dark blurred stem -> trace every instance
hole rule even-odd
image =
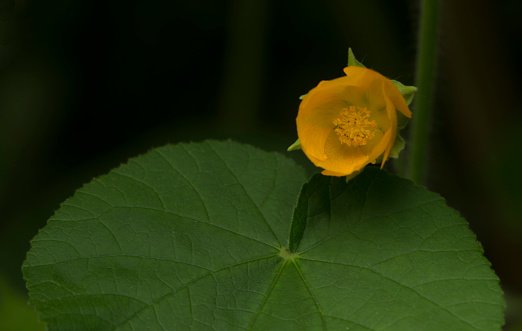
[[[265,0],[232,0],[229,27],[229,37],[226,57],[224,77],[221,88],[221,94],[219,120],[219,126],[229,133],[241,133],[248,132],[256,127],[259,116],[265,52],[265,46],[267,27],[267,17],[269,1]]]
[[[421,17],[419,31],[419,45],[416,68],[415,84],[418,88],[418,92],[414,102],[410,140],[411,148],[409,158],[409,172],[408,177],[418,184],[423,184],[426,176],[426,170],[429,130],[429,125],[431,117],[433,102],[438,39],[438,30],[439,0],[421,0]]]

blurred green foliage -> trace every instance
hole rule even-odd
[[[45,329],[44,324],[38,321],[37,315],[32,307],[27,305],[27,298],[24,293],[15,289],[0,275],[0,330],[37,331]]]
[[[379,0],[360,1],[184,0],[121,1],[5,0],[0,3],[0,216],[0,270],[14,291],[25,294],[20,268],[32,238],[61,203],[84,183],[152,147],[176,142],[228,137],[266,149],[283,151],[296,139],[295,122],[299,98],[321,80],[339,77],[347,61],[347,48],[351,47],[363,64],[407,85],[412,84],[417,38],[418,3],[412,0],[389,1]],[[440,57],[430,153],[429,187],[440,194],[470,222],[509,295],[516,298],[522,297],[522,211],[520,207],[522,176],[518,169],[522,156],[518,129],[522,124],[522,103],[519,99],[522,46],[521,2],[514,0],[498,1],[444,1],[441,17]],[[313,168],[300,152],[287,153],[313,172]],[[515,324],[520,317],[513,313],[508,318],[508,323]]]

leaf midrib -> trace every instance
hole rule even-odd
[[[165,294],[144,307],[143,307],[127,318],[119,324],[114,326],[114,331],[121,327],[147,309],[151,308],[154,305],[159,303],[171,296],[178,293],[182,290],[191,286],[208,277],[220,272],[246,264],[258,261],[266,260],[271,258],[278,257],[278,254],[273,254],[271,255],[262,257],[250,260],[245,261],[231,265],[220,268],[207,273],[199,277],[194,279],[173,291]]]

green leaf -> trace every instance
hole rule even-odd
[[[140,330],[144,329],[295,330],[498,330],[502,324],[503,300],[498,281],[467,223],[437,195],[405,180],[370,167],[348,183],[342,178],[315,176],[306,185],[303,171],[291,161],[279,155],[232,142],[205,142],[163,147],[136,158],[86,185],[65,202],[34,239],[23,268],[31,300],[50,330]]]
[[[482,255],[482,249],[465,221],[453,210],[447,206],[441,197],[404,179],[389,175],[370,166],[360,175],[346,184],[343,179],[315,176],[309,184],[328,192],[329,204],[324,203],[319,194],[308,201],[308,213],[306,229],[300,242],[297,263],[316,301],[323,310],[326,322],[335,317],[339,326],[365,330],[499,330],[503,323],[503,301],[497,278],[490,268],[490,264]]]
[[[349,48],[348,53],[348,66],[356,66],[366,68],[363,64],[356,59],[353,52],[351,48]]]

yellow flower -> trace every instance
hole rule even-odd
[[[304,97],[300,105],[296,121],[299,140],[303,151],[315,165],[324,169],[321,174],[331,176],[346,176],[361,170],[368,164],[374,162],[382,155],[381,169],[385,162],[395,141],[397,133],[397,110],[410,119],[411,112],[398,88],[388,79],[380,74],[367,68],[355,66],[349,66],[344,69],[346,76],[328,81],[322,81]]]

